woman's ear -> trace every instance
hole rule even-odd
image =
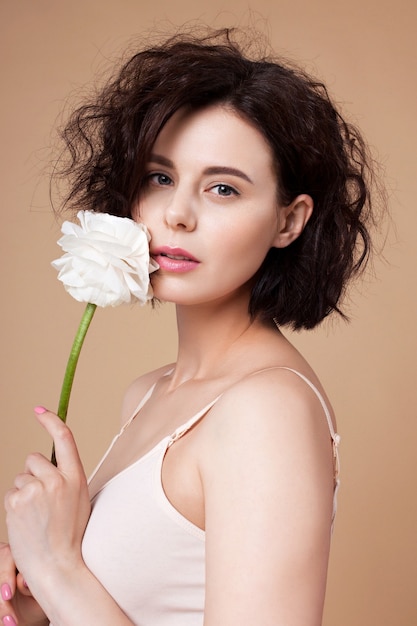
[[[273,247],[279,248],[283,248],[287,246],[297,239],[304,229],[313,211],[314,203],[312,197],[306,194],[301,194],[294,199],[288,206],[279,207],[278,231],[274,241]]]

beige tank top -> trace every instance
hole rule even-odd
[[[164,492],[161,479],[162,464],[167,448],[204,417],[220,396],[212,401],[171,435],[166,437],[141,458],[109,480],[93,498],[91,514],[83,540],[82,550],[85,563],[134,624],[138,626],[202,626],[204,618],[205,578],[205,533],[179,513],[168,500]],[[290,370],[305,381],[318,397],[327,419],[335,458],[335,481],[333,517],[336,511],[336,494],[339,483],[338,475],[339,465],[338,451],[339,437],[334,430],[330,413],[322,396],[315,386],[299,372]],[[153,393],[156,382],[146,394],[132,416],[112,442],[109,448],[90,478],[92,480],[115,443]]]

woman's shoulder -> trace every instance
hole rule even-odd
[[[275,366],[252,372],[231,386],[220,398],[211,411],[211,419],[207,421],[206,436],[206,450],[208,459],[213,458],[213,454],[227,454],[231,449],[240,450],[244,459],[249,448],[252,457],[265,460],[266,449],[265,442],[269,440],[275,442],[271,451],[272,456],[292,455],[294,466],[299,464],[302,456],[311,460],[314,455],[318,464],[323,457],[331,458],[331,450],[330,441],[333,416],[331,407],[319,383],[304,372],[283,366]],[[217,441],[222,441],[220,453],[217,445]]]
[[[221,396],[216,408],[220,412],[226,412],[231,420],[243,418],[247,415],[256,415],[258,420],[262,419],[262,414],[267,420],[269,415],[274,419],[283,419],[284,415],[290,415],[293,422],[297,420],[297,414],[301,420],[311,419],[315,420],[317,415],[323,416],[327,410],[332,416],[332,408],[323,388],[318,379],[310,368],[298,368],[281,365],[274,365],[253,371],[234,383]],[[231,406],[240,407],[240,412],[230,411]]]
[[[161,377],[168,373],[173,368],[174,364],[168,364],[139,376],[128,386],[125,392],[122,405],[121,418],[122,425],[129,419],[145,395]]]
[[[239,376],[224,395],[225,404],[229,400],[234,402],[237,397],[245,398],[245,404],[253,408],[260,402],[264,405],[269,402],[272,408],[281,412],[292,406],[296,403],[299,408],[316,411],[322,413],[328,411],[333,419],[333,413],[330,401],[322,384],[319,377],[306,359],[296,348],[287,337],[275,330],[269,334],[262,328],[259,339],[254,349],[244,364],[240,366],[243,375]]]

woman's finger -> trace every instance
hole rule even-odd
[[[0,617],[4,626],[13,626],[17,623],[15,617],[12,605],[12,601],[16,591],[16,571],[14,561],[8,544],[0,543]]]
[[[14,486],[19,490],[24,488],[28,484],[33,482],[33,481],[37,479],[30,473],[21,473],[16,476],[14,482]]]
[[[73,436],[70,430],[56,414],[49,411],[43,407],[35,407],[35,413],[39,422],[45,429],[54,441],[56,458],[59,469],[65,473],[71,473],[77,470],[83,472],[83,468]]]
[[[0,586],[1,598],[6,601],[10,600],[14,596],[16,585],[16,568],[13,557],[11,553],[10,547],[8,544],[1,542],[0,545]]]
[[[41,480],[48,480],[56,470],[56,469],[45,456],[36,452],[28,455],[25,461],[25,466],[23,474],[17,476],[16,479],[26,483],[30,482],[30,476],[38,478]]]
[[[17,588],[22,595],[28,596],[32,596],[32,594],[23,576],[19,573],[17,576],[16,582]]]

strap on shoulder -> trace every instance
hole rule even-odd
[[[297,370],[285,366],[281,366],[280,369],[284,369],[292,372],[303,380],[313,391],[320,402],[326,417],[332,441],[333,447],[334,466],[336,489],[338,488],[339,483],[338,478],[340,471],[340,462],[338,449],[341,439],[340,435],[335,431],[329,409],[322,395],[315,385],[305,376]]]
[[[196,423],[200,421],[218,400],[222,394],[220,394],[184,424],[175,430],[171,436],[169,441],[168,446],[170,446],[181,437],[187,433]]]
[[[137,415],[153,394],[156,385],[160,379],[157,379],[151,386],[142,398],[134,410],[129,418],[125,423],[122,428],[119,434],[122,434],[130,425]],[[164,373],[161,377],[167,376],[172,373],[173,369],[173,368]]]

